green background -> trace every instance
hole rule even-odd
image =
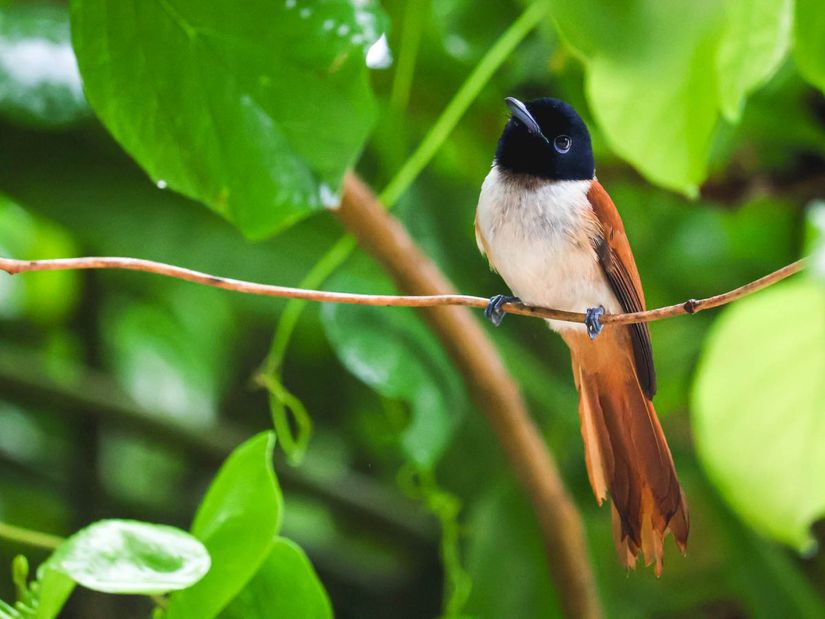
[[[476,200],[507,114],[503,97],[555,96],[573,103],[591,127],[599,176],[622,213],[651,308],[723,292],[812,253],[815,269],[724,309],[650,325],[660,388],[655,402],[690,504],[692,529],[687,558],[668,541],[662,578],[641,567],[627,575],[615,559],[608,507],[597,508],[587,481],[568,355],[561,341],[537,320],[511,317],[498,329],[485,325],[520,387],[585,521],[589,549],[606,617],[825,617],[825,560],[817,549],[825,539],[825,205],[825,5],[815,0],[634,1],[292,0],[84,0],[44,3],[0,0],[0,255],[22,259],[108,255],[148,258],[238,279],[365,293],[394,292],[385,272],[346,238],[332,213],[346,169],[356,169],[462,292],[488,297],[506,290],[476,250],[472,227]],[[167,617],[393,617],[553,618],[561,613],[533,514],[450,357],[412,309],[313,305],[244,296],[144,274],[95,271],[0,276],[0,522],[71,538],[21,599],[58,605],[78,581],[61,617],[150,617],[155,599],[95,592],[162,594],[195,581],[177,579],[177,569],[204,570],[204,547],[212,559],[206,577],[165,599]],[[110,562],[95,562],[110,543],[86,526],[108,517],[149,521],[192,532],[150,528]],[[50,552],[11,539],[0,526],[0,597],[13,605],[22,567],[12,557],[24,553],[34,569]],[[150,549],[164,530],[188,550],[178,560]],[[79,550],[95,561],[70,570],[58,559]]]

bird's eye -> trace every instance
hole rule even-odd
[[[569,136],[565,135],[558,135],[554,140],[554,147],[557,152],[561,154],[567,153],[570,149],[572,145],[572,140]]]

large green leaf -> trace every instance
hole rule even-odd
[[[212,570],[195,586],[171,596],[168,611],[168,619],[194,618],[205,619],[216,616],[246,585],[268,556],[281,523],[282,497],[272,466],[272,454],[275,442],[274,432],[264,432],[250,439],[235,450],[222,466],[198,510],[192,528],[192,533],[204,542],[212,559]]]
[[[326,304],[321,314],[326,333],[340,360],[353,374],[384,396],[409,402],[412,409],[411,419],[402,436],[402,446],[408,457],[424,468],[431,468],[443,452],[461,415],[467,407],[467,397],[461,379],[440,345],[413,310],[406,308],[388,308],[335,304]],[[381,294],[393,289],[385,279],[367,280],[351,276],[338,276],[330,286],[335,289]]]
[[[126,520],[103,520],[86,527],[65,541],[49,560],[49,566],[66,574],[79,584],[90,589],[110,593],[143,594],[159,594],[188,587],[202,578],[210,568],[210,557],[203,545],[187,533],[173,527]]]
[[[0,6],[0,114],[23,123],[49,127],[60,126],[91,115],[83,94],[80,76],[70,42],[68,13],[64,6],[16,3],[10,6]]]
[[[710,336],[697,374],[693,397],[693,428],[701,461],[721,493],[739,515],[761,532],[803,550],[813,542],[808,529],[812,522],[825,513],[825,423],[825,309],[825,291],[810,278],[779,285],[736,303],[719,318]]]
[[[555,19],[562,35],[584,57],[586,69],[586,89],[591,109],[613,150],[631,163],[650,180],[667,187],[693,193],[705,176],[711,136],[718,116],[718,98],[715,78],[716,48],[724,7],[716,0],[701,0],[689,3],[646,0],[609,5],[593,0],[553,0]]]
[[[249,236],[263,237],[319,208],[335,205],[343,171],[354,163],[374,119],[375,107],[369,86],[367,64],[376,62],[369,53],[387,24],[375,0],[278,1],[256,0],[239,5],[231,0],[200,2],[188,0],[72,0],[72,35],[87,95],[102,122],[156,182],[200,200],[230,219]]]
[[[794,40],[794,57],[799,70],[805,78],[825,93],[825,10],[820,0],[796,0],[795,5]]]
[[[745,97],[774,74],[788,47],[791,8],[789,0],[699,0],[695,2],[663,2],[659,0],[607,3],[590,0],[549,0],[554,8],[553,14],[561,34],[585,62],[586,90],[590,107],[611,148],[653,182],[693,195],[706,177],[713,133],[721,110],[732,120],[738,120]]]
[[[274,617],[280,617],[294,619],[331,619],[333,615],[329,599],[312,566],[302,549],[293,542],[284,538],[278,538],[272,548],[271,552],[255,576],[222,614],[222,619],[268,619]]]
[[[726,24],[718,52],[718,72],[721,86],[719,93],[722,112],[730,121],[738,121],[746,98],[753,90],[764,83],[776,70],[788,50],[793,16],[793,5],[791,0],[734,0],[725,2]]]

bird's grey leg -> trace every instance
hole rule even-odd
[[[585,323],[590,340],[595,340],[597,336],[602,332],[603,326],[600,322],[600,318],[605,312],[605,308],[601,306],[593,308],[587,308],[586,313]]]
[[[502,305],[509,303],[517,303],[521,301],[518,297],[499,294],[491,298],[485,310],[485,316],[491,321],[494,326],[498,327],[501,323],[505,314],[501,309]]]

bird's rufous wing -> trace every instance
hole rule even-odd
[[[644,294],[635,261],[619,214],[611,198],[601,184],[594,179],[587,196],[594,213],[602,228],[602,237],[595,240],[595,248],[601,265],[612,290],[626,313],[636,312],[645,310]],[[656,378],[648,326],[645,322],[629,325],[637,376],[640,384],[647,397],[651,400],[656,391]]]

